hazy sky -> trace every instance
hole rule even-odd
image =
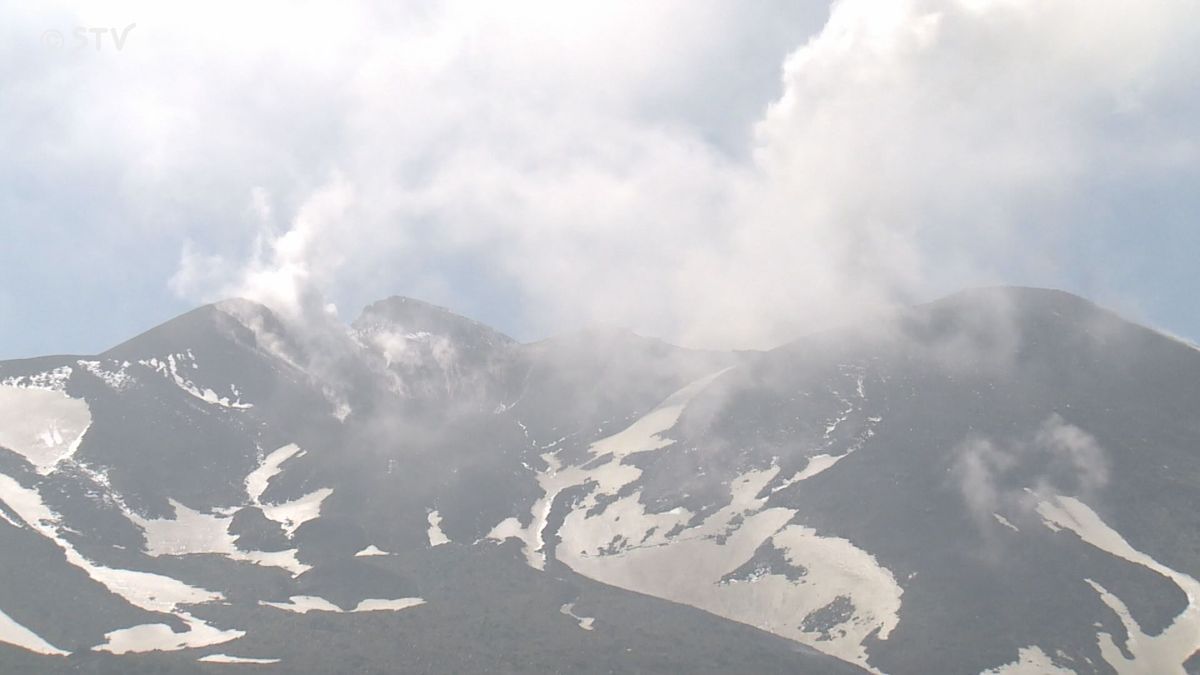
[[[1192,0],[846,0],[835,2],[700,0],[569,2],[555,0],[292,3],[105,1],[24,6],[0,0],[0,356],[97,352],[204,301],[241,294],[293,313],[337,311],[347,322],[369,301],[397,293],[438,302],[527,340],[600,321],[698,346],[766,346],[888,303],[930,299],[966,286],[1003,283],[1064,287],[1191,340],[1200,339],[1200,227],[1200,5]]]

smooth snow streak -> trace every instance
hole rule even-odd
[[[260,605],[300,614],[306,614],[313,611],[336,613],[357,613],[379,611],[398,611],[426,604],[425,600],[421,598],[404,598],[388,600],[384,599],[364,599],[352,610],[346,611],[326,599],[314,596],[291,596],[287,603],[260,601]]]
[[[777,476],[780,467],[748,471],[730,482],[731,503],[692,528],[693,513],[680,507],[664,513],[647,513],[638,489],[600,507],[599,496],[616,496],[641,477],[641,470],[622,461],[626,456],[667,447],[672,441],[664,436],[677,422],[687,403],[720,372],[686,386],[626,429],[591,445],[591,459],[580,466],[563,467],[552,452],[542,456],[550,467],[537,477],[544,494],[531,508],[531,525],[523,528],[515,517],[504,520],[488,536],[494,539],[518,538],[524,543],[528,563],[543,570],[545,561],[543,533],[554,498],[564,489],[589,484],[595,487],[568,512],[560,529],[556,558],[580,574],[604,583],[685,604],[810,645],[823,652],[869,668],[864,642],[871,635],[885,640],[897,624],[902,590],[891,573],[869,554],[845,539],[818,536],[812,529],[789,525],[796,512],[782,508],[764,508],[766,499],[758,497]],[[762,574],[750,580],[724,582],[725,576],[751,559],[758,548],[768,541],[785,553],[791,564],[808,568],[808,574],[796,582],[781,574]],[[851,610],[832,627],[803,628],[810,616],[847,605]]]
[[[1016,526],[1003,516],[997,513],[992,513],[994,519],[1001,525],[1005,527],[1010,529],[1015,532],[1020,532],[1019,528]]]
[[[0,509],[0,519],[6,522],[12,526],[19,529],[23,529],[25,526],[18,522],[9,515],[8,514],[5,509]]]
[[[72,398],[57,390],[11,386],[0,386],[0,446],[13,450],[31,464],[40,475],[49,475],[59,464],[74,455],[92,421],[90,410],[85,400]]]
[[[247,494],[251,502],[256,505],[261,505],[261,498],[269,486],[271,479],[282,471],[282,464],[293,457],[303,456],[304,452],[295,444],[288,444],[277,449],[263,458],[258,467],[248,474],[244,482]]]
[[[1200,649],[1200,582],[1190,576],[1168,567],[1130,545],[1122,535],[1108,525],[1087,505],[1072,497],[1058,496],[1038,503],[1037,511],[1046,526],[1056,531],[1068,530],[1076,534],[1085,542],[1116,557],[1147,568],[1170,579],[1186,594],[1189,606],[1159,635],[1146,635],[1132,617],[1123,601],[1092,580],[1086,580],[1121,620],[1128,635],[1126,646],[1133,658],[1126,658],[1110,634],[1104,633],[1097,635],[1102,656],[1121,675],[1148,673],[1161,674],[1176,673],[1184,675],[1183,663]]]
[[[0,609],[0,642],[22,648],[35,653],[44,655],[63,656],[68,655],[69,652],[58,649],[30,630],[17,622]]]
[[[203,663],[226,664],[231,665],[267,665],[278,664],[282,660],[278,658],[253,658],[232,656],[224,654],[213,654],[196,659],[198,662]]]

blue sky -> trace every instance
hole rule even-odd
[[[190,8],[134,1],[24,6],[0,3],[0,328],[0,358],[98,352],[205,301],[242,294],[298,316],[333,305],[347,322],[371,300],[399,293],[439,302],[526,340],[600,321],[703,346],[767,346],[891,302],[930,299],[966,286],[1002,283],[1062,287],[1194,341],[1200,338],[1199,287],[1200,133],[1200,10],[1191,2],[960,0],[735,3],[731,0],[585,3],[432,1],[329,6],[219,2]],[[126,36],[119,51],[111,32],[77,45],[75,28],[108,27]]]

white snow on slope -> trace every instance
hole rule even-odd
[[[771,490],[775,492],[791,486],[796,483],[807,479],[826,471],[848,455],[848,454],[836,456],[832,456],[828,454],[818,454],[809,458],[805,468],[800,471]]]
[[[214,644],[235,639],[245,634],[240,631],[221,631],[178,609],[180,605],[199,604],[225,599],[221,593],[194,587],[176,579],[155,573],[107,567],[88,560],[60,534],[60,517],[48,508],[37,491],[23,486],[7,475],[0,474],[0,499],[27,525],[56,544],[64,553],[68,563],[80,569],[111,592],[135,606],[148,611],[174,614],[185,622],[189,629],[186,633],[175,634],[165,625],[153,624],[115,631],[106,635],[107,642],[93,649],[108,651],[119,650],[123,652],[176,649],[201,643]]]
[[[175,513],[175,519],[147,519],[135,513],[129,513],[130,519],[142,529],[146,538],[146,553],[152,557],[165,556],[177,556],[198,553],[225,553],[232,549],[234,537],[227,532],[231,518],[209,515],[194,510],[172,499],[168,500]]]
[[[30,527],[52,541],[63,550],[69,563],[83,570],[88,576],[137,607],[155,612],[173,612],[180,604],[196,604],[224,599],[220,593],[196,588],[172,578],[153,573],[111,568],[96,564],[85,558],[59,532],[59,517],[46,506],[36,490],[24,487],[7,475],[0,474],[0,498]]]
[[[674,393],[653,410],[622,431],[593,443],[589,451],[594,458],[609,457],[609,461],[597,468],[587,470],[577,467],[563,467],[554,453],[546,453],[541,456],[550,468],[536,476],[544,495],[533,504],[530,525],[523,527],[517,518],[511,517],[498,524],[486,538],[502,541],[511,537],[523,541],[527,561],[531,567],[541,570],[545,567],[543,533],[554,499],[562,490],[592,480],[598,482],[600,493],[611,494],[640,477],[642,470],[622,463],[622,459],[630,454],[664,448],[673,441],[660,435],[674,427],[688,402],[711,382],[729,369],[725,369],[701,379]]]
[[[895,579],[874,557],[842,538],[819,536],[811,529],[788,524],[795,514],[787,508],[764,509],[755,495],[771,481],[778,469],[752,471],[733,482],[731,504],[712,515],[701,524],[669,540],[631,547],[609,556],[588,548],[591,542],[608,541],[608,534],[618,530],[629,540],[628,534],[652,522],[640,516],[643,511],[635,496],[618,501],[624,507],[587,518],[584,506],[569,513],[559,534],[562,539],[556,557],[580,574],[612,585],[686,604],[798,641],[836,657],[868,667],[864,641],[876,630],[878,639],[886,639],[897,624],[902,591]],[[789,562],[809,571],[799,582],[778,574],[765,574],[743,583],[721,583],[724,576],[752,558],[756,550],[766,541],[785,552]],[[846,597],[853,605],[853,615],[828,632],[805,632],[801,625],[810,614],[835,602]],[[676,522],[687,522],[691,517],[685,510]],[[742,517],[741,525],[734,525],[734,517]],[[721,544],[718,535],[728,535]]]
[[[360,602],[352,612],[393,611],[398,611],[426,604],[425,599],[412,597],[414,598],[386,599],[365,599]]]
[[[773,493],[823,473],[865,445],[866,441],[875,435],[875,426],[883,419],[879,417],[868,417],[865,430],[839,454],[821,453],[811,456],[803,469],[773,488]],[[831,388],[830,393],[834,394],[844,407],[835,417],[827,421],[823,436],[823,449],[833,449],[835,441],[834,432],[846,421],[857,408],[855,402]],[[854,373],[854,394],[861,405],[866,405],[865,376],[861,367],[853,366],[841,366],[843,374]]]
[[[870,668],[863,643],[872,633],[885,640],[897,623],[902,591],[892,574],[872,556],[843,538],[825,537],[801,526],[788,526],[796,512],[782,508],[765,508],[765,498],[758,497],[779,473],[779,467],[748,471],[730,482],[731,503],[708,517],[699,526],[687,527],[694,515],[681,507],[662,513],[647,513],[638,489],[600,508],[599,496],[613,497],[640,478],[642,470],[621,460],[633,454],[658,450],[672,443],[662,435],[675,425],[688,401],[713,379],[714,375],[685,387],[623,431],[592,444],[591,460],[580,466],[563,467],[554,453],[543,455],[549,468],[537,476],[544,495],[531,507],[531,524],[523,528],[516,517],[503,520],[488,536],[493,539],[517,538],[524,543],[528,564],[543,570],[545,562],[543,532],[555,497],[564,489],[591,484],[591,492],[574,504],[560,527],[556,558],[579,573],[608,584],[693,606],[806,644],[837,657]],[[722,582],[724,577],[751,559],[757,549],[767,541],[785,552],[789,561],[810,571],[797,582],[778,574],[765,574],[735,583]],[[827,630],[805,631],[801,626],[813,611],[850,604],[850,616]]]
[[[306,453],[294,444],[288,444],[274,451],[262,459],[258,467],[246,476],[245,482],[246,490],[251,503],[261,509],[267,518],[281,525],[289,539],[293,537],[296,530],[303,524],[319,517],[323,501],[332,494],[333,490],[329,488],[322,488],[295,499],[280,503],[264,503],[261,498],[268,488],[271,480],[283,470],[282,464],[295,457],[301,457]]]
[[[277,449],[264,457],[259,464],[246,478],[244,482],[247,494],[251,502],[256,505],[261,505],[261,498],[269,486],[271,479],[282,471],[282,464],[291,458],[301,456],[305,454],[296,444],[288,444]]]
[[[1015,532],[1020,532],[1019,528],[1003,516],[997,513],[992,513],[994,519],[1001,525],[1005,527],[1010,529]]]
[[[1147,635],[1132,617],[1123,601],[1092,580],[1086,580],[1097,592],[1103,601],[1121,620],[1128,634],[1126,646],[1133,658],[1126,658],[1108,633],[1100,633],[1097,638],[1103,658],[1121,675],[1148,673],[1164,675],[1171,673],[1184,674],[1183,663],[1200,649],[1200,582],[1190,576],[1168,567],[1130,545],[1122,535],[1108,525],[1087,505],[1072,497],[1057,496],[1038,503],[1037,511],[1046,526],[1055,531],[1067,530],[1076,534],[1085,542],[1112,555],[1156,572],[1170,579],[1187,595],[1188,606],[1170,625],[1157,635]]]
[[[575,619],[578,623],[580,628],[591,632],[594,628],[594,623],[595,619],[592,617],[583,617],[574,613],[574,603],[565,603],[560,608],[560,613]]]
[[[27,376],[13,376],[0,380],[0,387],[11,387],[35,389],[63,392],[73,372],[69,366],[62,366],[52,370]]]
[[[618,433],[595,442],[590,449],[593,456],[597,458],[611,453],[614,459],[621,459],[630,454],[660,449],[672,443],[671,439],[661,435],[674,427],[689,402],[712,382],[730,369],[726,368],[696,381],[672,394],[649,413],[636,421],[627,428]]]
[[[116,655],[157,651],[173,651],[206,647],[225,643],[244,637],[246,633],[240,630],[220,630],[187,613],[180,612],[175,614],[187,624],[188,630],[182,633],[176,633],[167,624],[145,624],[110,632],[105,634],[106,642],[92,650],[112,653]]]
[[[169,502],[175,514],[173,518],[147,518],[129,508],[122,497],[114,491],[105,472],[95,470],[82,463],[76,463],[76,467],[99,488],[97,496],[116,509],[141,530],[146,540],[145,553],[151,557],[214,554],[223,556],[231,560],[269,567],[278,567],[298,576],[312,567],[299,561],[297,549],[270,552],[239,550],[236,545],[237,537],[231,533],[233,518],[244,506],[214,508],[211,514],[202,513],[172,499]],[[260,480],[247,477],[248,492]],[[263,490],[269,477],[261,480]]]
[[[298,595],[289,597],[289,602],[283,603],[279,602],[259,601],[260,605],[300,614],[305,614],[311,611],[324,611],[338,613],[344,611],[332,602],[316,596]]]
[[[398,611],[422,605],[427,602],[422,598],[378,599],[364,599],[353,609],[347,612],[328,600],[314,596],[291,596],[287,603],[263,601],[259,601],[260,605],[300,614],[306,614],[311,611],[315,611],[335,613],[357,613],[379,611]]]
[[[1018,653],[1018,659],[1014,662],[981,672],[981,675],[1074,675],[1074,671],[1054,665],[1050,657],[1039,647],[1033,646],[1021,648]]]
[[[438,511],[434,510],[428,513],[427,519],[429,527],[428,530],[428,538],[430,547],[434,547],[445,544],[450,543],[450,539],[445,535],[440,526],[442,519]]]
[[[42,475],[48,475],[63,461],[69,459],[76,451],[92,421],[88,404],[80,399],[71,398],[61,391],[13,386],[0,386],[0,446],[8,448],[21,455]]]
[[[7,508],[0,508],[0,519],[6,522],[12,526],[19,529],[23,529],[24,525],[18,522],[11,516],[7,512]]]
[[[41,655],[66,656],[69,652],[58,649],[30,630],[17,622],[0,609],[0,643],[6,643]]]
[[[322,488],[293,500],[278,504],[269,504],[261,506],[263,513],[267,518],[280,524],[283,528],[288,538],[292,538],[299,527],[305,523],[314,520],[320,516],[322,504],[334,491],[330,488]]]
[[[235,546],[236,538],[230,531],[234,517],[203,514],[173,500],[169,501],[176,514],[174,519],[146,519],[133,512],[127,512],[127,517],[141,528],[146,538],[146,553],[152,557],[165,556],[177,556],[208,553],[222,555],[232,560],[246,562],[262,566],[277,567],[288,571],[295,577],[312,568],[298,560],[296,548],[274,552],[240,550]]]
[[[371,545],[355,553],[355,557],[368,557],[385,556],[390,555],[389,553],[380,549],[376,545]]]
[[[269,665],[281,663],[281,659],[277,658],[253,658],[232,656],[224,654],[213,654],[196,659],[201,663],[208,663],[234,665]]]
[[[127,372],[130,362],[108,361],[114,369],[106,368],[102,362],[97,360],[78,360],[76,363],[111,388],[118,391],[125,389],[133,379]]]
[[[229,385],[232,398],[220,395],[210,388],[199,386],[180,372],[182,367],[185,373],[188,366],[193,370],[198,370],[199,366],[190,350],[184,353],[166,355],[165,360],[154,358],[138,361],[139,364],[150,368],[173,382],[182,390],[196,398],[210,404],[232,409],[246,409],[253,408],[252,404],[242,402],[236,385]]]

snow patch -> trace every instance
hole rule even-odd
[[[767,488],[781,471],[778,466],[747,471],[730,482],[730,503],[692,527],[693,514],[682,508],[651,514],[641,502],[641,491],[627,489],[641,477],[641,470],[621,461],[630,455],[657,450],[672,443],[662,435],[674,426],[686,405],[715,375],[685,387],[624,430],[591,445],[590,459],[581,466],[564,466],[553,452],[542,455],[549,468],[536,476],[544,495],[533,504],[528,527],[512,516],[494,527],[488,538],[522,540],[529,565],[543,570],[546,556],[543,534],[555,497],[566,489],[587,485],[591,491],[572,504],[559,529],[555,558],[578,573],[603,583],[696,607],[797,641],[834,656],[870,669],[864,643],[869,637],[886,640],[896,626],[903,592],[893,575],[874,558],[845,539],[818,535],[812,529],[790,524],[796,513],[791,509],[766,507]],[[751,560],[759,547],[768,542],[784,552],[789,562],[808,571],[799,580],[766,572],[735,584],[723,581],[729,573]],[[812,476],[837,459],[810,461]]]
[[[63,550],[69,563],[81,569],[91,578],[137,607],[154,612],[172,613],[180,604],[199,604],[224,599],[220,593],[193,587],[173,578],[153,573],[105,567],[88,560],[68,541],[60,533],[60,517],[46,506],[37,491],[23,486],[7,475],[0,474],[0,497],[17,516],[34,530],[51,540]]]
[[[823,473],[854,452],[862,448],[868,440],[875,435],[875,426],[882,421],[882,417],[872,416],[867,418],[866,428],[841,453],[836,455],[825,452],[811,456],[803,469],[773,488],[771,492],[776,492]],[[845,407],[833,418],[826,423],[822,448],[830,449],[835,445],[834,433],[851,415],[856,410],[855,403],[835,390],[830,390]],[[855,393],[861,403],[865,404],[864,376],[859,368],[844,365],[843,370],[850,370],[855,373]]]
[[[815,455],[809,458],[805,468],[772,489],[773,493],[826,471],[848,455],[848,453],[838,456],[833,456],[826,454],[821,454]]]
[[[434,510],[428,513],[427,521],[429,526],[428,531],[428,538],[430,547],[434,547],[445,544],[450,543],[451,540],[445,535],[440,526],[442,519],[438,511]]]
[[[277,602],[259,601],[260,605],[300,614],[306,614],[311,611],[315,611],[335,613],[358,613],[380,611],[398,611],[426,604],[425,599],[413,597],[389,600],[381,599],[364,599],[353,609],[347,612],[328,600],[315,596],[291,596],[287,603]]]
[[[210,388],[200,386],[180,373],[180,366],[189,367],[197,371],[199,367],[192,352],[188,350],[187,352],[166,355],[165,360],[159,360],[157,357],[145,360],[139,360],[139,364],[150,368],[167,378],[182,390],[194,397],[206,403],[232,409],[246,409],[253,408],[252,404],[242,402],[236,385],[228,385],[232,398],[220,395]]]
[[[5,385],[0,387],[0,445],[14,451],[31,464],[40,475],[49,475],[62,462],[74,455],[92,421],[90,410],[85,401],[70,397],[58,390]]]
[[[235,665],[269,665],[281,663],[281,659],[277,658],[253,658],[232,656],[224,654],[212,654],[196,659],[201,663],[209,663]]]
[[[386,556],[391,554],[380,549],[376,545],[371,545],[355,553],[355,557],[363,557]]]
[[[259,601],[260,605],[300,614],[306,614],[311,611],[323,611],[341,613],[343,610],[328,600],[315,596],[298,595],[290,597],[287,603],[264,601]]]
[[[109,361],[115,369],[106,369],[100,361],[77,360],[77,364],[91,374],[101,380],[112,389],[119,391],[124,390],[134,379],[128,373],[129,362],[123,362]]]
[[[12,526],[18,529],[22,529],[25,527],[23,525],[15,520],[8,514],[6,509],[0,509],[0,519],[6,522]]]
[[[592,444],[589,451],[597,458],[611,453],[615,459],[621,459],[631,454],[650,451],[665,447],[674,441],[660,435],[675,426],[688,402],[712,382],[730,369],[726,368],[696,381],[674,393],[653,410],[622,431]]]
[[[31,375],[21,376],[14,376],[0,380],[0,387],[13,387],[27,389],[36,389],[60,392],[64,392],[73,371],[69,366],[62,366],[52,370]]]
[[[997,513],[993,513],[992,515],[997,522],[1003,526],[1008,528],[1015,532],[1021,531],[1012,523],[1003,516]]]
[[[261,505],[261,498],[269,486],[271,479],[282,471],[282,464],[293,457],[303,456],[304,452],[295,444],[288,444],[277,449],[263,458],[257,467],[246,477],[244,482],[247,494],[251,502],[256,505]]]
[[[568,603],[560,606],[560,613],[573,618],[578,622],[580,628],[591,632],[594,628],[594,623],[595,619],[592,617],[583,617],[575,614],[573,610],[575,603]]]
[[[296,549],[273,552],[255,551],[240,551],[235,545],[236,537],[229,532],[233,520],[232,516],[221,516],[205,514],[191,509],[172,499],[170,503],[175,512],[175,519],[146,519],[133,512],[126,513],[130,520],[141,528],[146,538],[146,553],[153,557],[212,553],[221,555],[235,561],[247,562],[261,566],[276,567],[289,571],[295,578],[312,567],[298,561]]]
[[[64,529],[59,516],[48,508],[37,491],[23,486],[7,475],[0,474],[0,499],[27,525],[56,544],[64,553],[68,563],[82,570],[92,579],[136,607],[152,612],[175,614],[188,625],[188,632],[176,634],[167,625],[149,624],[106,633],[106,643],[92,649],[117,653],[178,649],[217,644],[244,636],[244,631],[221,631],[178,609],[180,605],[201,604],[225,599],[221,593],[194,587],[176,579],[155,573],[107,567],[85,558],[59,531]]]
[[[360,602],[352,612],[394,611],[398,611],[426,604],[425,599],[413,597],[390,600],[382,599],[365,599]]]
[[[6,643],[39,654],[57,656],[67,656],[69,652],[58,649],[24,626],[14,620],[0,609],[0,643]]]
[[[267,518],[281,525],[289,539],[293,538],[296,531],[303,524],[319,517],[322,505],[325,499],[329,497],[334,491],[330,488],[323,488],[290,501],[278,504],[267,504],[260,507]]]
[[[594,442],[588,450],[595,459],[608,458],[607,462],[595,468],[564,467],[553,452],[540,455],[549,468],[537,474],[537,479],[544,495],[531,506],[531,524],[525,528],[516,517],[507,518],[492,529],[487,538],[501,541],[515,537],[523,542],[527,563],[535,569],[543,570],[546,562],[543,535],[554,499],[562,490],[592,481],[597,484],[596,493],[615,494],[623,487],[637,480],[642,472],[636,467],[624,464],[622,460],[629,455],[656,450],[670,445],[673,441],[661,435],[674,427],[688,402],[714,380],[729,370],[727,368],[700,379],[672,394],[654,409],[620,432]],[[672,524],[680,518],[680,514],[669,514]],[[628,501],[627,498],[611,505],[610,509]],[[658,531],[669,532],[669,526]],[[594,495],[589,502],[594,505]]]
[[[293,537],[296,530],[303,524],[319,517],[323,501],[334,492],[329,488],[323,488],[302,496],[296,499],[280,503],[264,503],[261,498],[268,488],[271,480],[283,470],[282,465],[290,459],[302,456],[306,453],[294,444],[288,444],[277,449],[262,459],[259,464],[245,479],[246,492],[251,503],[261,509],[267,518],[281,525],[289,539]]]
[[[1055,665],[1050,658],[1039,646],[1022,647],[1018,653],[1018,659],[1014,662],[981,672],[981,675],[1074,675],[1074,671]]]
[[[1070,530],[1085,542],[1114,556],[1145,567],[1170,579],[1187,595],[1188,606],[1158,635],[1147,635],[1133,618],[1122,600],[1092,580],[1086,580],[1100,596],[1102,601],[1119,617],[1128,635],[1126,646],[1133,658],[1126,658],[1110,634],[1100,632],[1097,638],[1103,658],[1120,674],[1147,673],[1184,673],[1183,663],[1200,649],[1200,582],[1188,575],[1168,567],[1130,545],[1122,535],[1108,525],[1087,505],[1072,497],[1058,496],[1039,502],[1036,510],[1047,526],[1054,531]]]
[[[110,632],[105,634],[106,642],[92,650],[108,652],[117,655],[158,651],[173,651],[206,647],[225,643],[244,637],[246,632],[238,630],[220,630],[186,613],[177,614],[188,625],[188,631],[176,634],[167,624],[145,624]]]

